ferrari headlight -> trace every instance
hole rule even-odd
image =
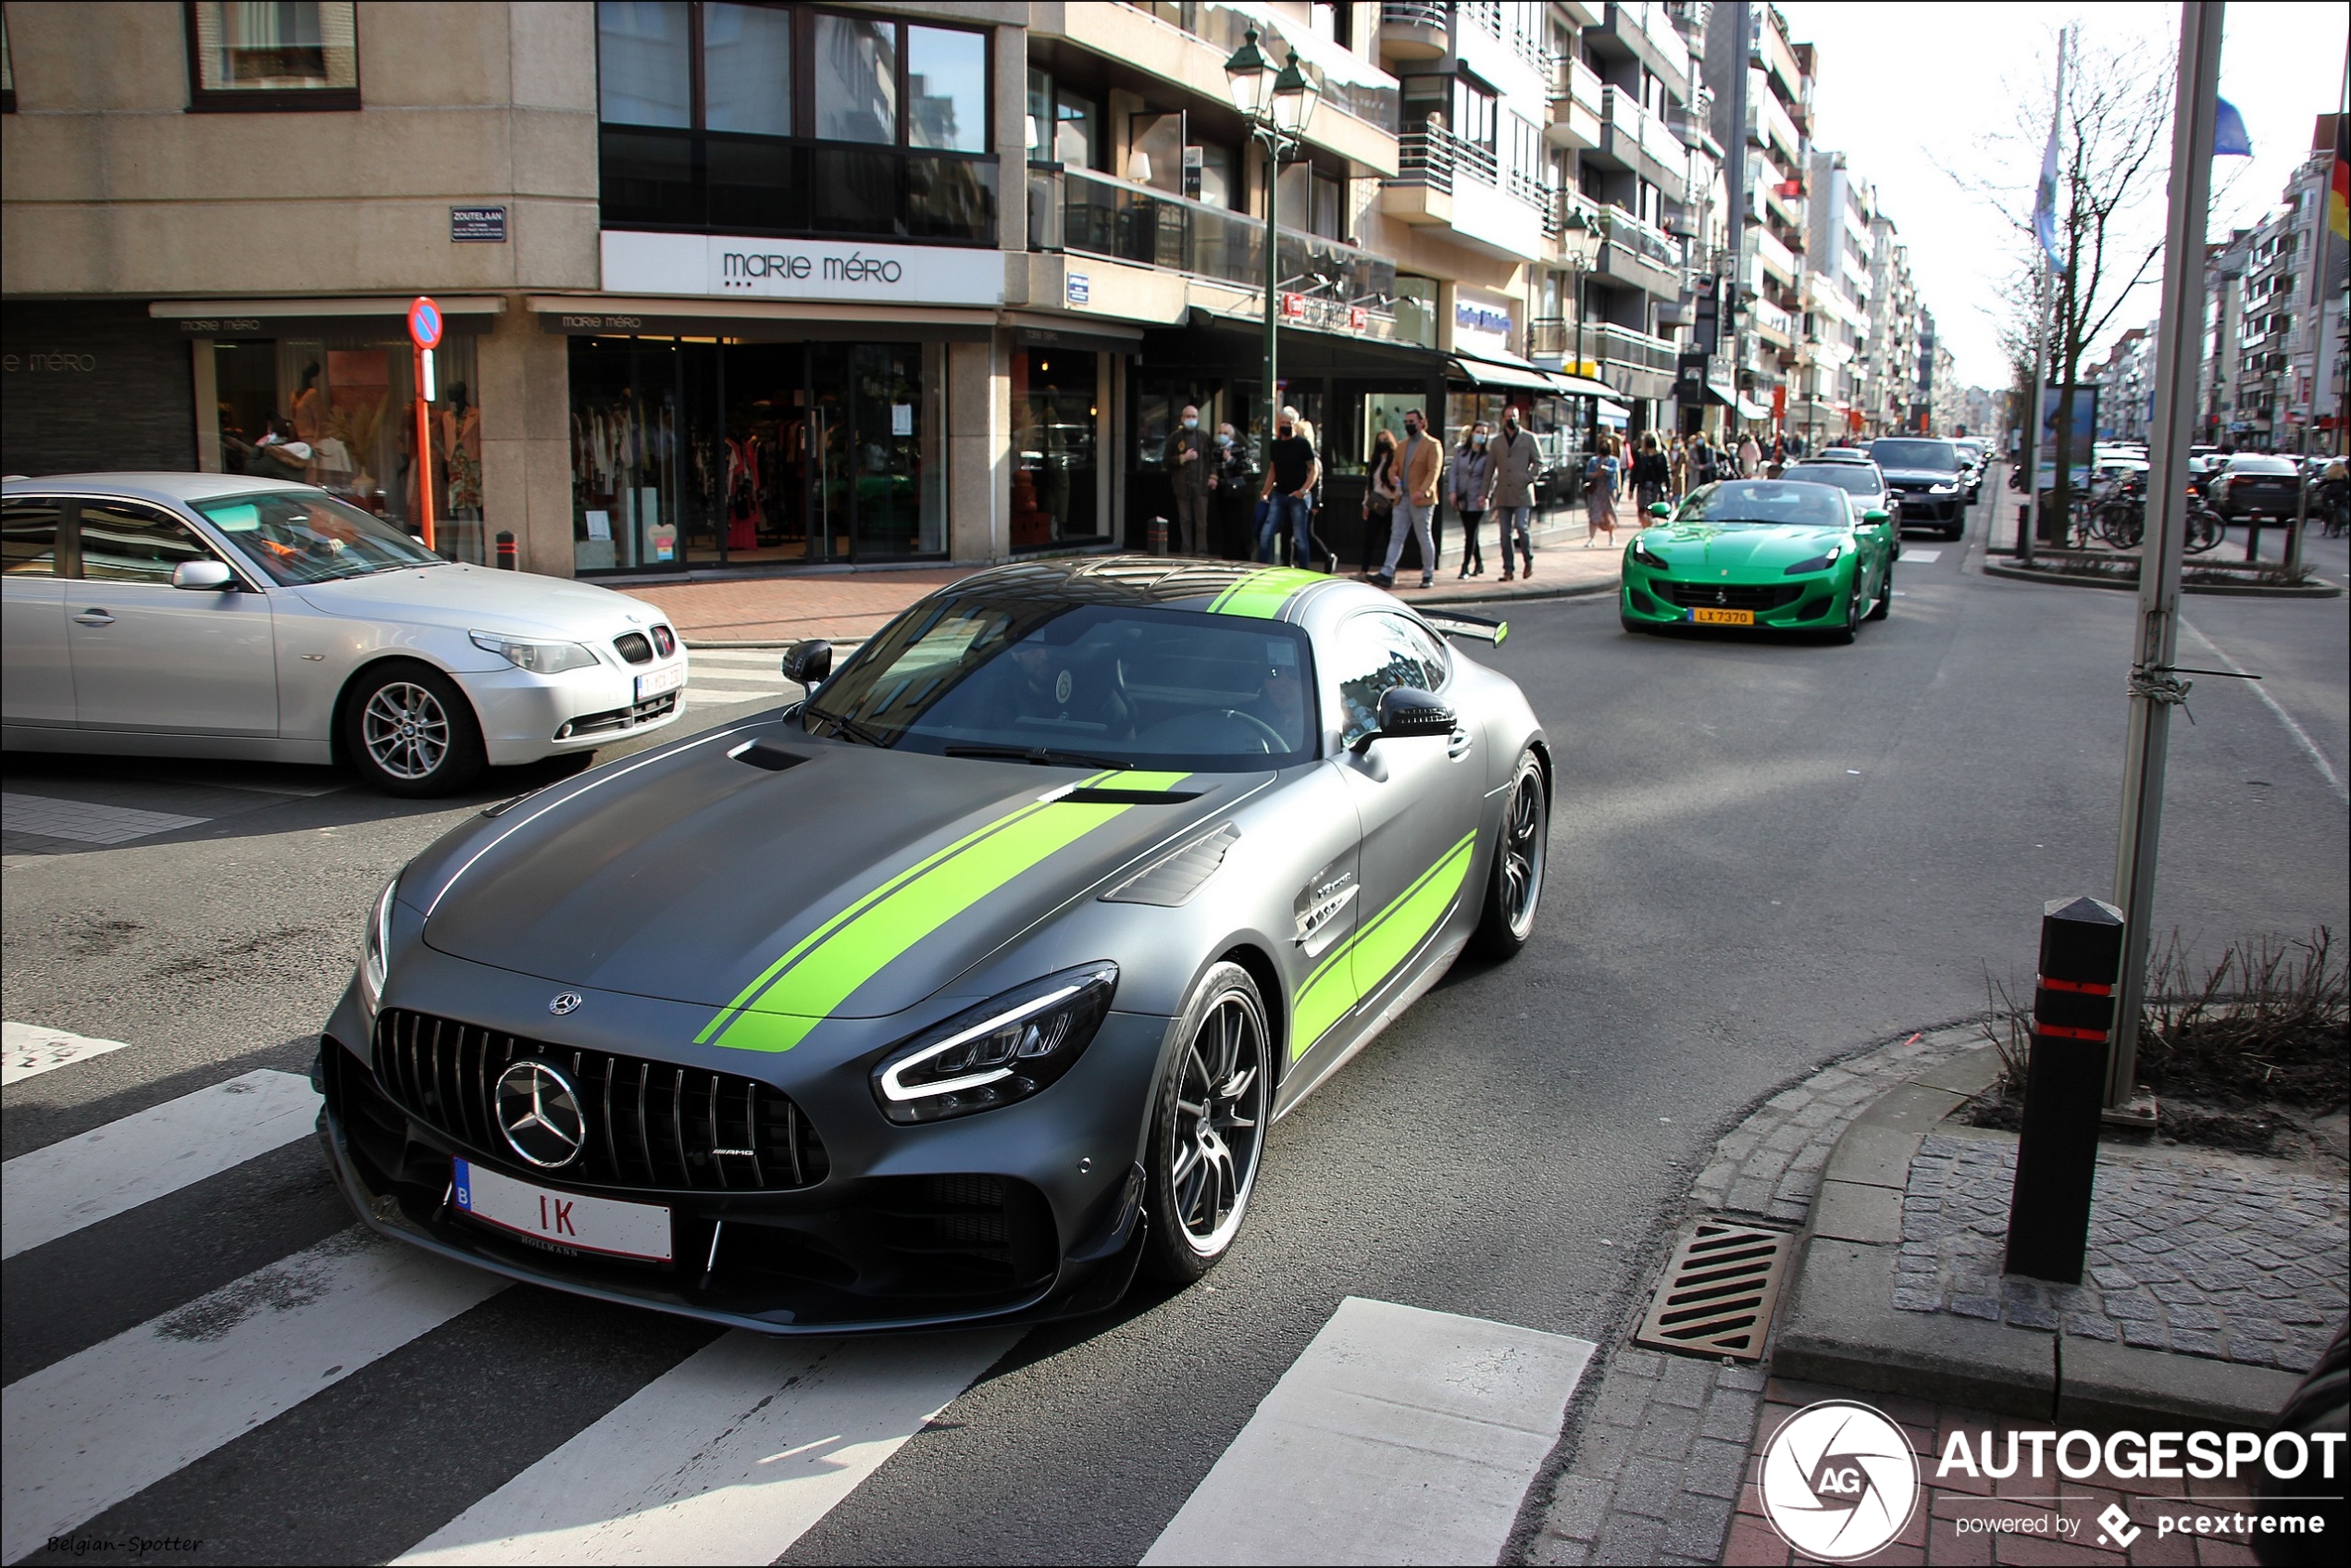
[[[537,674],[553,674],[597,665],[595,654],[578,642],[534,641],[508,638],[477,629],[469,634],[474,645],[500,655],[516,666]]]
[[[1654,569],[1665,569],[1666,562],[1651,549],[1646,538],[1636,534],[1630,545],[1630,552],[1635,560],[1643,566]]]
[[[372,1015],[388,977],[388,957],[392,913],[400,878],[396,875],[382,890],[370,912],[363,937],[363,950],[359,976],[362,997],[367,1010]]]
[[[1064,1074],[1095,1034],[1107,1013],[1118,977],[1116,964],[1105,961],[1065,970],[1006,993],[949,1019],[888,1052],[872,1071],[873,1092],[886,1117],[903,1126],[931,1122],[1008,1105],[1039,1093]]]
[[[1841,558],[1844,553],[1844,545],[1833,546],[1824,554],[1786,567],[1784,575],[1800,575],[1826,570],[1834,566]]]

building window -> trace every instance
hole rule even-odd
[[[1498,98],[1490,89],[1464,76],[1456,81],[1454,131],[1460,139],[1492,153],[1497,150],[1498,120]]]
[[[16,111],[16,95],[13,76],[12,56],[4,9],[0,11],[0,113],[12,113]]]
[[[606,226],[792,236],[921,240],[995,245],[998,169],[990,152],[989,37],[986,31],[855,17],[791,6],[678,0],[603,0],[599,6],[602,209]]]
[[[191,84],[190,108],[194,111],[314,110],[355,109],[360,106],[355,3],[341,0],[198,0],[185,6]]]

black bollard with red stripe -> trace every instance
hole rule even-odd
[[[2083,1274],[2114,1010],[2113,992],[2123,948],[2124,920],[2119,909],[2099,900],[2083,897],[2046,904],[2029,1060],[2005,1263],[2007,1273],[2078,1285]]]

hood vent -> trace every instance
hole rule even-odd
[[[1196,839],[1102,895],[1103,902],[1119,902],[1175,907],[1188,903],[1221,866],[1231,847],[1241,837],[1238,828],[1229,823],[1200,838]]]

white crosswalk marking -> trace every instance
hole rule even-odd
[[[124,1042],[93,1039],[61,1030],[42,1028],[14,1021],[0,1022],[0,1086],[10,1085],[70,1064],[126,1048]]]
[[[1492,1562],[1504,1546],[1529,1485],[1558,1438],[1565,1407],[1596,1347],[1592,1342],[1493,1322],[1350,1297],[1341,1304],[1142,1559],[1142,1564]]]
[[[848,1495],[1019,1338],[1019,1331],[998,1330],[914,1338],[779,1341],[736,1330],[696,1353],[396,1561],[405,1563],[761,1564],[773,1561]]]
[[[1,1561],[11,1562],[478,1304],[505,1288],[504,1278],[374,1237],[356,1226],[0,1389]]]
[[[1938,561],[1942,552],[1938,549],[1921,549],[1913,547],[1904,551],[1900,559],[1901,563],[1917,565],[1931,564]]]
[[[310,1134],[320,1100],[303,1076],[262,1068],[8,1161],[0,1188],[0,1257],[10,1257],[194,1184]]]
[[[205,823],[210,818],[149,811],[15,792],[0,792],[0,827],[7,830],[79,842],[110,845]]]

